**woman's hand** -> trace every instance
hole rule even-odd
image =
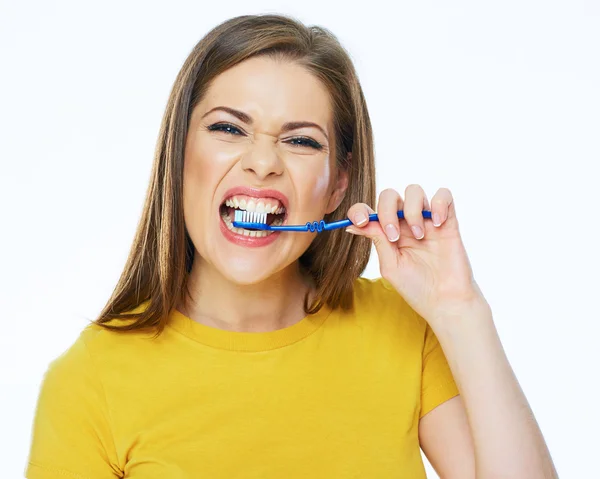
[[[380,194],[377,211],[379,222],[369,222],[368,215],[375,212],[365,203],[354,204],[348,211],[348,217],[353,223],[346,231],[371,238],[378,253],[381,274],[400,294],[410,306],[434,328],[436,321],[444,321],[445,317],[461,314],[474,308],[489,307],[474,279],[472,270],[460,235],[452,194],[447,188],[440,188],[433,197],[431,203],[432,219],[425,219],[421,211],[430,209],[424,190],[414,183],[406,188],[404,201],[395,189],[386,189]],[[404,220],[397,217],[397,210],[404,210]]]

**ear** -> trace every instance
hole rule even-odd
[[[337,176],[335,184],[326,209],[326,215],[336,210],[343,200],[348,186],[349,180],[349,176],[348,169],[344,168],[337,168]],[[350,163],[351,153],[348,153],[348,163]]]

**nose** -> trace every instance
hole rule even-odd
[[[283,172],[283,163],[277,150],[278,147],[277,142],[271,135],[256,135],[251,145],[242,157],[241,164],[243,170],[254,174],[258,179],[263,180],[271,175],[280,176]]]

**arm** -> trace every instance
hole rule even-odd
[[[443,479],[476,479],[475,472],[475,455],[472,437],[462,397],[458,395],[441,404],[422,417],[419,423],[419,439],[421,448],[438,475]]]
[[[526,479],[558,479],[557,473],[539,427],[503,350],[489,307],[482,306],[461,314],[455,314],[436,322],[439,326],[435,331],[449,364],[461,395],[441,405],[422,418],[419,429],[423,450],[441,478],[475,477],[479,479],[521,478]],[[458,455],[468,462],[472,450],[474,457],[475,475],[464,476],[462,461],[454,460],[449,456]],[[468,422],[470,434],[465,430]]]

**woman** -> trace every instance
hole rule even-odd
[[[151,182],[141,220],[123,275],[105,309],[65,353],[52,362],[44,378],[37,406],[27,478],[292,478],[425,478],[420,446],[442,478],[528,477],[557,477],[546,445],[502,350],[487,302],[475,282],[461,241],[451,191],[442,187],[429,202],[419,185],[408,186],[404,200],[394,189],[381,192],[377,206],[380,222],[368,222],[375,200],[373,141],[369,117],[358,79],[347,53],[327,30],[304,26],[288,16],[240,16],[215,27],[192,51],[175,82],[161,127]],[[295,224],[351,218],[351,228],[320,233],[257,233],[232,227],[235,209],[268,212],[269,222]],[[359,277],[368,262],[371,240],[376,246],[382,278],[370,280]],[[399,222],[396,211],[403,210],[405,217]]]

